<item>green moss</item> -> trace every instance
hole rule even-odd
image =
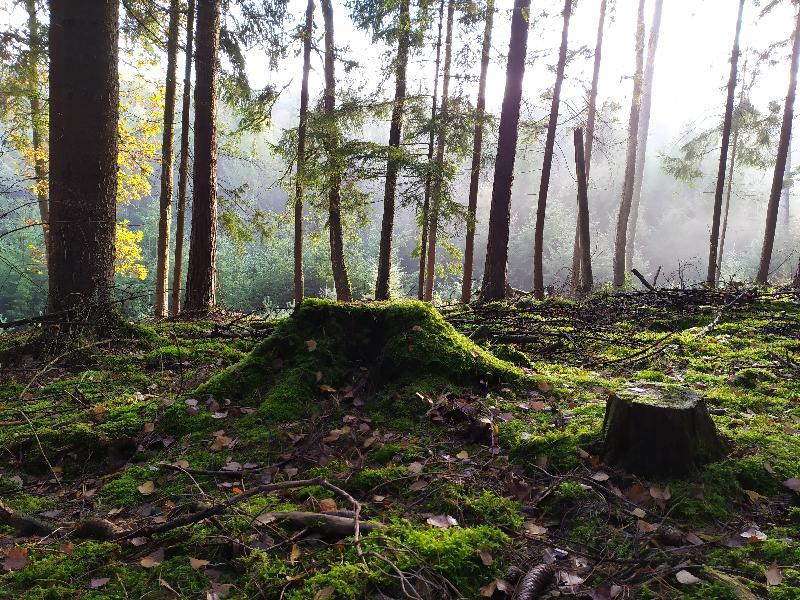
[[[130,466],[123,474],[107,483],[101,490],[100,496],[103,502],[109,506],[118,507],[126,507],[157,499],[175,499],[186,493],[192,481],[185,475],[181,474],[161,476],[160,472],[137,466]],[[146,496],[139,491],[138,487],[147,481],[155,481],[155,494]]]
[[[55,505],[54,499],[29,494],[23,491],[22,487],[4,475],[0,475],[0,498],[7,507],[15,511],[25,514],[37,513],[47,510]]]
[[[474,519],[478,519],[487,524],[513,530],[517,530],[522,526],[524,519],[519,511],[520,503],[498,495],[488,490],[484,490],[479,497],[465,499],[467,512]]]
[[[700,481],[696,483],[684,481],[674,481],[669,484],[673,494],[671,502],[675,504],[675,513],[692,523],[697,524],[716,519],[723,519],[729,515],[732,509],[732,502],[742,496],[742,490],[737,480],[736,471],[733,465],[727,462],[709,464],[705,467]]]
[[[410,473],[406,466],[389,466],[378,469],[365,469],[356,474],[350,483],[350,487],[356,491],[365,493],[379,486],[389,488],[393,484],[395,480],[408,477]]]

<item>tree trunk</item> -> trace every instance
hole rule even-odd
[[[585,162],[585,154],[582,129],[578,128],[574,132],[574,137],[576,172],[578,192],[578,212],[580,240],[579,244],[582,250],[581,265],[581,280],[580,291],[584,294],[588,293],[593,287],[593,278],[591,262],[590,223],[589,219],[588,196]]]
[[[432,177],[432,165],[434,152],[435,134],[435,128],[438,106],[438,86],[441,54],[442,34],[444,15],[444,0],[440,0],[439,11],[438,32],[436,48],[435,73],[431,115],[431,124],[428,143],[428,155],[427,159],[428,169],[426,176],[422,211],[420,221],[421,237],[418,280],[418,299],[423,300],[424,296],[428,227],[428,223]]]
[[[604,27],[607,5],[607,0],[601,0],[596,39],[593,68],[593,74],[588,103],[585,152],[585,162],[587,185],[589,180],[596,118],[596,105],[599,81],[600,68],[601,64]],[[582,279],[581,272],[581,262],[582,252],[580,246],[580,206],[576,227],[573,255],[573,267],[572,271],[573,281],[573,288],[576,292],[581,284]]]
[[[777,218],[781,193],[791,137],[797,81],[798,60],[800,56],[800,10],[798,12],[793,38],[793,46],[791,60],[789,84],[785,104],[772,185],[768,204],[764,239],[759,267],[756,279],[757,283],[763,285],[767,284],[774,241]]]
[[[156,317],[166,317],[168,308],[168,279],[170,240],[172,213],[173,171],[173,151],[178,42],[180,18],[180,9],[179,0],[171,0],[170,4],[167,47],[167,65],[162,143],[162,151],[159,206],[160,210],[158,236],[154,311]]]
[[[396,65],[396,84],[395,95],[391,118],[387,164],[387,169],[384,192],[383,216],[381,232],[375,299],[380,300],[388,300],[390,296],[390,278],[393,228],[395,213],[395,202],[397,182],[401,164],[400,147],[406,90],[406,77],[410,40],[410,0],[400,0],[398,23],[399,32]]]
[[[500,117],[497,152],[493,185],[484,273],[480,299],[484,302],[505,299],[507,280],[507,265],[511,200],[522,93],[522,86],[525,70],[529,21],[530,0],[515,0],[512,16],[505,88]]]
[[[328,200],[329,204],[329,228],[331,264],[337,300],[344,302],[350,302],[352,298],[344,254],[340,202],[341,173],[337,156],[339,139],[339,131],[336,122],[335,108],[336,96],[334,26],[331,0],[322,0],[321,4],[325,26],[325,58],[324,73],[325,77],[324,108],[331,130],[326,140],[326,148],[329,158],[329,166],[333,171],[329,178]]]
[[[50,176],[49,312],[69,311],[63,319],[69,320],[77,309],[81,311],[80,317],[96,321],[110,318],[112,314],[111,293],[114,282],[114,255],[117,175],[118,123],[118,4],[116,0],[94,0],[90,3],[72,0],[51,0],[49,42]]]
[[[648,139],[653,90],[655,59],[658,45],[663,5],[663,0],[656,0],[649,38],[647,60],[644,72],[643,95],[638,136],[637,160],[634,183],[634,189],[626,250],[626,270],[630,270],[632,265],[639,214]]]
[[[653,478],[687,476],[697,471],[704,465],[724,457],[725,448],[718,436],[713,422],[700,395],[690,389],[643,384],[628,391],[621,391],[608,397],[603,425],[604,443],[602,458],[606,464],[624,469],[628,473]]]
[[[782,207],[783,223],[787,236],[790,234],[790,206],[789,206],[791,191],[791,177],[792,145],[791,138],[787,152],[787,157],[784,175],[784,184],[782,189],[780,202]]]
[[[179,176],[176,221],[176,230],[175,253],[173,271],[172,301],[170,311],[173,316],[179,314],[181,303],[183,253],[185,230],[185,221],[188,175],[188,156],[190,124],[191,80],[192,59],[194,34],[195,0],[188,0],[187,19],[187,32],[185,52],[185,63],[182,105]]]
[[[544,229],[547,199],[548,195],[560,102],[560,96],[564,75],[568,45],[568,37],[572,0],[565,0],[563,15],[563,24],[561,42],[548,124],[539,192],[535,230],[534,257],[534,273],[533,290],[535,298],[540,299],[544,298],[543,255]]]
[[[432,301],[435,276],[436,251],[439,211],[442,198],[444,183],[444,167],[446,140],[446,130],[448,126],[449,108],[449,88],[452,53],[452,42],[455,6],[455,0],[448,0],[447,29],[445,41],[445,56],[443,70],[442,99],[440,115],[436,123],[437,131],[437,144],[435,162],[435,170],[433,174],[429,220],[428,221],[426,272],[424,297],[425,301]]]
[[[625,253],[627,241],[627,231],[632,201],[636,166],[636,160],[642,91],[644,42],[644,0],[639,0],[638,8],[635,55],[636,59],[636,66],[629,121],[625,176],[623,186],[623,190],[616,227],[615,244],[613,262],[613,283],[615,287],[620,288],[625,284]]]
[[[301,88],[297,154],[297,158],[294,205],[294,295],[295,303],[300,304],[304,298],[303,234],[304,229],[303,218],[305,163],[307,128],[308,123],[309,85],[309,78],[313,37],[313,15],[315,8],[314,0],[308,0],[306,12],[305,28],[303,34],[303,71]]]
[[[723,123],[721,148],[715,193],[709,251],[708,267],[706,281],[707,285],[715,288],[719,274],[717,268],[717,258],[719,239],[720,218],[722,205],[730,137],[733,117],[735,91],[738,73],[739,43],[744,4],[744,0],[740,0],[734,40],[731,56],[731,66],[729,78],[725,112]]]
[[[490,57],[494,10],[494,0],[487,0],[486,7],[486,15],[481,58],[481,65],[473,142],[473,148],[468,205],[467,230],[465,244],[461,299],[463,303],[468,303],[472,295],[472,280],[474,257],[474,241],[476,225],[477,199],[479,186],[485,109],[485,95],[487,75]]]
[[[734,178],[736,156],[737,156],[739,133],[739,125],[734,128],[732,139],[731,150],[731,157],[727,180],[728,181],[725,202],[724,213],[719,244],[716,267],[716,276],[715,281],[721,277],[721,270],[728,223],[729,212]]]
[[[207,312],[213,308],[216,302],[217,201],[216,193],[217,179],[217,106],[218,84],[218,57],[220,30],[220,0],[197,0],[197,35],[195,59],[195,114],[192,222],[186,296],[186,311]]]
[[[25,0],[25,6],[28,18],[28,46],[29,50],[28,63],[29,72],[28,76],[32,150],[34,154],[34,173],[36,184],[36,194],[45,245],[45,255],[47,257],[49,209],[49,201],[44,184],[47,178],[47,164],[42,154],[42,148],[44,135],[43,128],[43,118],[40,100],[40,81],[39,70],[42,39],[34,0]]]

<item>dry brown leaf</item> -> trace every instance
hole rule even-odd
[[[792,478],[783,482],[783,485],[792,491],[800,493],[800,478]]]
[[[765,570],[765,576],[768,586],[775,586],[780,585],[783,575],[782,571],[779,566],[774,562],[769,568]]]
[[[477,553],[483,565],[487,567],[493,565],[493,559],[492,555],[489,551],[485,550],[481,550],[479,549]]]
[[[314,600],[324,600],[330,598],[332,598],[336,590],[335,586],[326,586],[326,587],[319,589],[313,597]]]
[[[607,481],[609,479],[609,475],[607,473],[600,471],[599,471],[592,474],[591,479],[592,479],[599,482]]]
[[[408,488],[412,491],[419,491],[426,488],[428,486],[428,482],[426,480],[420,479],[411,484]]]
[[[317,347],[317,343],[315,340],[311,339],[312,340],[307,340],[305,343],[309,352],[311,352],[315,351]]]
[[[152,495],[155,491],[155,484],[153,480],[148,480],[139,485],[136,489],[143,495]]]
[[[301,554],[301,551],[299,545],[295,543],[292,546],[290,554],[290,558],[289,560],[290,564],[296,564]]]
[[[457,520],[453,517],[449,515],[438,515],[430,517],[425,521],[429,524],[434,527],[445,529],[451,526],[457,526],[458,524]]]
[[[676,573],[676,578],[679,583],[686,585],[694,585],[702,581],[691,573],[685,570],[681,570]]]
[[[542,392],[547,392],[552,391],[553,387],[553,385],[545,380],[540,380],[538,383],[538,389]]]
[[[110,580],[110,578],[105,577],[103,578],[95,578],[91,579],[89,587],[92,589],[97,589],[105,586]]]
[[[140,561],[140,566],[147,568],[152,568],[159,565],[164,559],[164,548],[159,548],[150,554],[144,557]]]
[[[324,513],[331,512],[335,512],[337,509],[337,505],[334,499],[327,498],[319,501],[319,505],[320,511]]]
[[[637,528],[640,533],[651,533],[657,530],[659,526],[656,524],[652,524],[639,518],[637,521]]]
[[[537,536],[543,535],[547,533],[547,528],[532,521],[526,521],[524,525],[526,530],[530,535]]]
[[[4,570],[9,571],[18,570],[24,568],[29,565],[30,562],[27,548],[13,547],[7,550],[3,565]]]
[[[465,460],[469,457],[469,453],[467,451],[463,450],[458,453],[457,453],[456,457],[461,460]]]
[[[421,472],[422,472],[423,468],[424,468],[422,463],[418,462],[413,462],[407,466],[410,473],[417,474]]]
[[[197,570],[208,565],[210,561],[206,560],[189,557],[189,562],[192,569]]]
[[[661,488],[655,486],[651,486],[649,490],[650,495],[653,499],[665,501],[671,499],[671,492],[669,487]]]

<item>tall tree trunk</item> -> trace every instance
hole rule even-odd
[[[728,223],[730,204],[732,193],[735,169],[735,163],[738,149],[739,129],[738,124],[734,129],[732,137],[730,165],[727,180],[727,187],[723,219],[720,237],[716,266],[715,281],[721,276],[721,270]]]
[[[544,298],[543,255],[544,227],[555,140],[556,129],[560,104],[561,89],[563,81],[567,55],[569,25],[571,13],[572,0],[565,0],[563,15],[563,24],[561,42],[554,86],[545,145],[543,164],[539,190],[535,231],[534,254],[534,276],[533,289],[535,298],[540,299]]]
[[[780,203],[783,208],[782,212],[783,216],[783,224],[785,228],[787,236],[789,235],[790,215],[790,207],[789,205],[791,193],[792,144],[791,139],[787,151],[787,157],[784,175],[784,184],[782,190]]]
[[[577,195],[579,208],[578,212],[580,241],[579,245],[582,250],[581,265],[581,277],[580,292],[585,294],[589,292],[593,286],[593,278],[591,262],[590,225],[589,217],[588,196],[586,173],[585,153],[582,129],[578,128],[574,132],[574,138],[576,173],[578,191]]]
[[[303,221],[304,186],[309,95],[309,76],[311,65],[311,55],[313,36],[313,15],[315,8],[314,0],[308,0],[306,12],[305,28],[303,34],[303,71],[301,88],[297,154],[297,160],[294,205],[294,298],[296,304],[300,304],[304,297],[303,235],[304,228]]]
[[[596,105],[599,81],[600,68],[601,64],[604,27],[607,5],[607,0],[601,0],[596,39],[593,68],[593,74],[589,97],[586,129],[585,160],[586,176],[588,185],[593,147],[596,116]],[[582,266],[581,262],[583,254],[580,247],[580,206],[578,206],[578,218],[576,222],[575,242],[574,242],[572,270],[573,282],[573,290],[578,291],[582,281],[581,270]]]
[[[49,210],[49,202],[46,188],[44,184],[47,178],[47,170],[46,161],[42,153],[43,137],[43,118],[40,100],[40,78],[39,74],[41,47],[42,41],[39,22],[37,17],[35,0],[25,0],[25,6],[28,18],[28,46],[29,50],[28,63],[29,74],[28,74],[31,133],[32,148],[34,155],[34,173],[36,184],[36,194],[45,245],[45,255],[47,255]]]
[[[218,83],[218,57],[220,30],[220,0],[197,0],[197,34],[195,60],[195,114],[192,222],[186,296],[186,311],[207,312],[214,307],[216,300],[217,203],[216,189],[217,183],[217,105]]]
[[[331,0],[320,0],[325,24],[325,60],[324,71],[325,77],[324,110],[329,122],[330,133],[327,137],[326,144],[330,166],[333,172],[330,176],[328,194],[330,249],[332,272],[338,301],[351,302],[351,293],[344,255],[340,189],[341,185],[341,175],[338,156],[339,132],[335,112],[336,96],[334,26]]]
[[[398,45],[396,61],[396,82],[395,95],[391,118],[387,164],[387,169],[384,192],[383,218],[382,223],[375,298],[379,300],[388,300],[390,296],[390,277],[393,227],[395,214],[395,202],[397,182],[401,166],[400,147],[406,90],[406,74],[408,61],[410,40],[410,0],[400,0],[398,20]]]
[[[625,176],[623,186],[623,191],[617,219],[613,263],[613,283],[615,287],[622,287],[625,282],[625,252],[627,241],[627,230],[632,201],[636,166],[636,160],[642,91],[644,42],[644,0],[639,0],[638,6],[636,40],[635,54],[636,66],[629,121]]]
[[[663,0],[656,0],[649,38],[647,59],[644,73],[643,96],[638,136],[637,160],[634,183],[634,189],[626,250],[626,270],[630,270],[632,265],[639,214],[648,140],[651,109],[652,104],[655,61],[662,17]]]
[[[785,102],[783,117],[771,190],[767,210],[764,240],[762,248],[761,258],[756,280],[758,284],[767,285],[772,252],[774,244],[775,232],[781,192],[783,187],[784,177],[791,137],[797,81],[798,60],[800,59],[800,11],[798,11],[795,30],[793,36],[793,45],[790,68],[790,74],[788,90]]]
[[[436,253],[439,213],[444,187],[444,169],[446,138],[446,133],[449,117],[449,89],[452,54],[452,42],[455,6],[455,0],[448,0],[447,29],[445,41],[445,56],[443,68],[442,98],[440,115],[436,123],[437,133],[437,144],[432,185],[430,211],[428,222],[428,240],[424,301],[432,301],[435,276]]]
[[[477,199],[479,187],[485,108],[485,95],[487,75],[490,57],[494,10],[494,0],[486,0],[486,15],[481,58],[481,65],[478,94],[476,108],[476,118],[473,141],[473,147],[468,205],[467,231],[466,235],[461,299],[463,303],[468,303],[472,295],[472,280],[474,256],[474,241],[476,225]]]
[[[176,220],[176,230],[175,253],[173,271],[172,298],[170,314],[174,316],[179,313],[181,304],[183,257],[188,176],[188,157],[190,125],[191,77],[194,34],[195,0],[188,0],[187,17],[187,33],[185,51],[185,59],[182,106],[179,175]]]
[[[49,287],[49,310],[53,312],[81,310],[80,316],[97,321],[112,317],[111,293],[114,282],[114,260],[118,134],[118,0],[50,0],[49,54],[50,58],[49,76],[50,204]]]
[[[499,126],[498,143],[489,220],[487,247],[483,280],[480,299],[484,302],[505,299],[507,280],[507,266],[511,200],[522,93],[522,86],[525,70],[529,22],[530,0],[515,0],[511,22],[511,28],[506,73],[506,81]]]
[[[717,259],[720,221],[727,164],[727,158],[733,118],[735,91],[738,73],[739,43],[744,4],[744,0],[740,0],[733,46],[731,57],[731,65],[722,133],[722,139],[715,194],[710,238],[708,266],[706,284],[714,288],[719,274],[717,270]]]
[[[180,16],[180,0],[171,0],[170,4],[167,45],[167,65],[162,143],[162,151],[159,208],[160,206],[157,252],[154,313],[156,317],[166,317],[168,308],[168,282],[170,239],[172,214],[173,170],[173,152],[178,43]]]
[[[427,159],[428,171],[426,175],[422,211],[420,217],[421,236],[418,278],[418,300],[424,300],[424,294],[427,251],[428,223],[432,177],[432,168],[434,152],[436,123],[438,107],[438,87],[440,66],[443,24],[444,20],[444,0],[440,0],[439,10],[438,33],[436,47],[435,74],[431,113],[431,124],[428,143],[428,155]]]

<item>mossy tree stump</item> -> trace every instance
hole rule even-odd
[[[603,427],[604,443],[602,458],[606,464],[619,467],[630,473],[650,477],[686,476],[708,463],[723,458],[726,449],[718,435],[701,396],[692,390],[675,386],[656,385],[648,383],[612,394],[607,401]]]

